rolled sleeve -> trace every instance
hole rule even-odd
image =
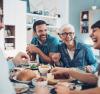
[[[96,58],[92,51],[93,50],[89,47],[87,47],[86,50],[86,58],[89,65],[92,65],[90,66],[94,69],[92,70],[95,71],[97,70],[97,66],[98,66]]]

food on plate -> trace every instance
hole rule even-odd
[[[46,81],[46,78],[40,77],[36,79],[37,82]]]
[[[44,68],[49,68],[49,66],[47,65],[42,65],[39,67]]]
[[[31,67],[31,69],[35,69],[38,68],[34,63]]]
[[[30,69],[26,69],[21,71],[20,71],[17,76],[17,80],[24,81],[30,81],[34,78],[36,78],[36,74],[31,70]]]
[[[15,88],[16,93],[18,93],[23,92],[21,91],[25,88]]]
[[[48,85],[56,85],[58,82],[58,80],[53,79],[49,79],[48,81]]]
[[[18,83],[13,83],[14,88],[16,92],[16,94],[23,94],[21,93],[26,92],[29,88],[30,87],[26,84]]]

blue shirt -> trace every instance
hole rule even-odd
[[[59,40],[56,38],[52,36],[48,35],[47,34],[47,38],[45,43],[44,44],[40,44],[40,43],[37,36],[34,36],[31,42],[31,44],[37,45],[37,46],[45,55],[49,56],[49,53],[52,52],[57,52],[58,48]],[[39,62],[44,64],[48,64],[48,62],[45,62],[40,56],[39,58]]]
[[[63,67],[76,67],[83,68],[84,66],[91,65],[93,66],[93,70],[96,71],[97,67],[96,59],[94,55],[93,54],[92,50],[91,50],[90,46],[89,46],[85,44],[80,43],[75,41],[75,44],[76,46],[73,59],[71,59],[67,50],[67,46],[63,43],[62,42],[59,46],[59,50],[61,54],[61,62],[63,63]]]

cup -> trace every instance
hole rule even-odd
[[[54,79],[54,75],[51,73],[47,73],[47,79],[49,80],[53,80]]]
[[[41,76],[47,76],[48,71],[52,68],[51,67],[47,65],[42,65],[38,67],[39,71]]]

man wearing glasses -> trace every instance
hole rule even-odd
[[[81,43],[77,42],[75,39],[75,30],[73,26],[69,24],[67,25],[63,25],[60,30],[58,34],[62,41],[61,45],[59,45],[59,50],[61,55],[61,59],[60,59],[63,64],[64,67],[76,67],[80,69],[85,70],[87,72],[95,72],[96,70],[96,66],[97,66],[95,57],[92,52],[92,51],[88,45]]]
[[[57,94],[100,94],[100,65],[99,63],[98,72],[98,76],[90,73],[81,73],[71,70],[67,68],[56,68],[52,69],[52,73],[55,75],[60,74],[68,74],[72,77],[86,83],[88,83],[92,85],[92,84],[96,84],[99,85],[95,88],[84,90],[72,90],[72,91],[67,88],[65,87],[67,86],[61,85],[59,84],[55,86],[55,90]],[[91,38],[94,44],[93,45],[94,48],[100,50],[100,20],[96,22],[91,26],[92,31],[90,35]]]

